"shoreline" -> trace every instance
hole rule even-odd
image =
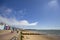
[[[60,40],[60,37],[51,35],[47,35],[40,33],[42,34],[38,33],[38,34],[32,31],[22,31],[23,35],[22,34],[23,38],[21,39],[26,40]],[[24,33],[25,33],[25,34],[24,35]]]

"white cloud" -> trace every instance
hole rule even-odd
[[[22,18],[27,14],[26,9],[18,10],[14,10],[14,9],[2,6],[1,8],[0,6],[0,16],[12,18],[13,17],[17,18],[15,17],[17,16],[20,20]],[[11,15],[11,16],[10,17],[10,15]]]
[[[11,8],[1,7],[0,8],[0,16],[8,17],[13,11]]]
[[[6,7],[0,7],[0,12],[1,14],[0,14],[0,22],[2,22],[12,26],[34,26],[34,25],[37,25],[38,22],[30,23],[27,20],[20,20],[20,21],[18,21],[16,20],[16,14],[18,16],[18,18],[20,18],[20,19],[23,18],[23,16],[26,14],[26,9],[23,10],[19,10],[17,11],[9,8],[6,8]],[[13,14],[13,13],[15,13]],[[10,17],[9,16],[10,16]],[[21,17],[22,16],[22,17]],[[9,17],[9,18],[8,18]]]
[[[8,9],[4,10],[5,11],[3,12],[8,14],[12,12],[12,9],[6,8]]]
[[[20,25],[27,25],[28,26],[33,25],[37,25],[38,22],[30,23],[26,20],[22,20],[21,22],[20,20]]]
[[[58,6],[58,0],[50,0],[52,1],[48,2],[49,7],[54,8],[58,8],[59,4]]]
[[[4,7],[0,7],[0,12],[2,13],[6,13],[4,14],[8,13],[11,13],[12,11],[12,9]]]
[[[26,20],[17,21],[16,19],[12,18],[11,19],[5,18],[0,16],[0,22],[2,22],[12,26],[32,26],[37,25],[38,22],[30,23]]]
[[[23,9],[16,12],[23,16],[27,14],[26,10],[27,11],[26,9]]]

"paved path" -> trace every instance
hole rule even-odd
[[[9,40],[16,36],[18,36],[18,33],[16,32],[12,32],[14,33],[9,32],[9,33],[1,35],[0,36],[0,40]]]

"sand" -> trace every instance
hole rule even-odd
[[[40,35],[33,35],[33,34],[27,35],[26,33],[36,33],[31,31],[23,31],[23,33],[25,33],[25,34],[22,35],[23,37],[22,40],[60,40],[60,37],[57,37],[57,36],[52,36],[51,34],[49,37],[48,35],[40,34]],[[26,34],[26,35],[25,35]]]

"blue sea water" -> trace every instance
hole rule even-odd
[[[38,30],[37,32],[49,35],[56,35],[60,36],[60,30]]]
[[[30,31],[34,31],[42,34],[51,35],[56,35],[60,36],[60,30],[32,30]]]

